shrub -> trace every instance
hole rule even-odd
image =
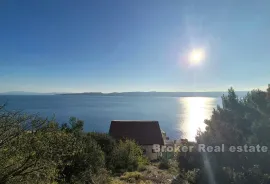
[[[137,183],[139,184],[152,184],[152,182],[148,180],[142,181],[144,180],[142,180]]]
[[[48,128],[46,128],[50,121],[34,116],[22,114],[18,112],[9,112],[3,109],[5,108],[0,106],[0,176],[0,183],[4,184],[9,183],[44,183],[48,182],[55,177],[56,173],[55,171],[56,167],[55,163],[53,162],[51,158],[55,152],[51,149],[52,144],[43,135],[48,132]],[[49,154],[50,150],[53,152]]]
[[[173,180],[171,184],[177,184],[182,183],[189,184],[206,183],[208,182],[202,181],[204,182],[200,181],[201,176],[200,171],[201,170],[195,169],[194,170],[190,170],[186,172],[182,170],[177,177]]]
[[[35,116],[21,114],[17,112],[7,112],[0,106],[0,184],[19,183],[25,184],[32,183],[66,183],[83,183],[92,182],[92,176],[97,175],[102,167],[104,166],[104,155],[101,149],[95,140],[90,137],[87,137],[82,131],[82,121],[71,121],[71,126],[59,127],[58,123]]]
[[[145,184],[161,183],[165,183],[164,176],[163,174],[160,178],[159,172],[157,175],[151,175],[151,177],[144,175],[141,173],[137,171],[133,172],[128,172],[124,173],[120,178],[120,181],[124,181],[125,184],[128,183]],[[166,184],[168,181],[169,180],[166,180]]]
[[[169,167],[168,171],[170,174],[177,175],[179,170],[178,168],[178,164],[177,160],[173,159],[169,161]]]
[[[126,182],[118,180],[118,179],[113,178],[109,183],[110,184],[126,184]]]
[[[143,156],[141,157],[139,157],[138,160],[138,170],[141,171],[145,171],[146,169],[146,165],[150,165],[148,164],[150,163],[147,157]]]
[[[146,166],[144,165],[139,165],[138,167],[138,171],[143,171],[147,170]]]
[[[105,154],[105,162],[107,167],[108,167],[110,162],[112,153],[115,146],[116,146],[116,142],[112,137],[105,133],[92,132],[87,134],[89,136],[96,141],[101,148],[101,149]]]
[[[97,173],[92,176],[93,180],[93,183],[96,184],[105,184],[112,183],[112,178],[110,177],[110,173],[104,168],[102,169],[101,169],[97,172],[99,173]]]
[[[66,154],[61,157],[60,156],[61,161],[58,167],[59,171],[59,177],[58,181],[62,181],[65,183],[83,182],[87,182],[91,181],[93,175],[97,173],[105,166],[104,155],[100,147],[95,140],[90,137],[86,136],[82,136],[78,138],[77,137],[75,142],[69,144],[73,145],[72,146],[72,151],[70,154]]]
[[[136,172],[127,172],[123,174],[120,178],[120,180],[124,180],[130,182],[134,182],[142,179],[142,174],[140,172],[134,171]]]
[[[169,160],[167,159],[162,159],[159,164],[158,167],[160,169],[169,169],[170,165],[169,164]]]
[[[110,164],[110,168],[113,172],[114,173],[122,173],[128,171],[133,171],[137,170],[139,165],[143,165],[144,160],[145,161],[143,157],[143,153],[139,145],[137,145],[134,141],[128,140],[124,140],[126,141],[120,141],[114,149],[112,155],[111,161]]]

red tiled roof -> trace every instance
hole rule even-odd
[[[130,120],[128,121],[111,121],[110,130],[109,129],[109,134],[116,139],[126,139],[124,138],[135,140],[138,144],[143,145],[151,145],[155,144],[164,145],[164,139],[163,141],[161,130],[158,121],[134,121]]]

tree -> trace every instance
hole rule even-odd
[[[105,165],[105,161],[104,154],[97,142],[94,139],[83,132],[83,128],[84,122],[74,117],[71,117],[68,124],[62,124],[60,133],[72,137],[72,140],[64,144],[58,146],[62,147],[65,146],[67,150],[64,152],[67,154],[61,155],[61,153],[56,154],[60,156],[60,158],[55,159],[60,161],[57,165],[58,172],[58,176],[56,180],[60,183],[65,183],[86,182],[93,183],[92,178],[93,175],[98,173]]]
[[[93,183],[92,176],[97,175],[99,170],[104,167],[104,154],[96,141],[82,132],[83,125],[83,121],[71,119],[71,125],[64,128],[52,119],[50,120],[41,118],[37,116],[21,114],[20,112],[12,112],[6,111],[4,107],[1,106],[0,111],[0,184],[17,183],[51,183],[55,181],[59,183],[85,183],[83,182]]]
[[[112,158],[112,154],[114,149],[116,146],[116,141],[110,136],[106,133],[91,132],[86,135],[88,136],[95,140],[102,150],[104,152],[105,156],[105,160],[107,168],[109,168],[109,164],[110,164]]]
[[[125,141],[120,140],[116,147],[114,149],[112,153],[112,157],[110,161],[110,169],[115,173],[122,173],[128,171],[133,171],[137,170],[139,165],[142,160],[143,162],[143,154],[142,150],[139,145],[137,145],[134,141],[130,140],[123,140]]]
[[[228,95],[222,97],[222,107],[218,106],[214,109],[211,118],[204,121],[207,126],[205,131],[199,133],[196,139],[198,144],[213,145],[219,145],[223,144],[227,145],[227,150],[229,146],[259,145],[270,147],[270,140],[269,136],[270,128],[270,103],[269,99],[270,85],[266,92],[259,90],[250,91],[243,99],[239,98],[231,87],[228,91]],[[208,183],[212,184],[214,182],[222,184],[230,183],[235,184],[247,184],[258,183],[265,184],[270,182],[270,169],[267,163],[270,163],[270,157],[269,152],[265,153],[247,152],[243,151],[234,153],[226,151],[227,152],[216,153],[212,152],[204,153],[199,153],[201,156],[196,157],[195,168],[199,169],[196,175],[195,183]],[[192,171],[191,169],[187,173]]]

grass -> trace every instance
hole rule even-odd
[[[136,181],[142,179],[142,174],[140,172],[136,171],[134,172],[127,172],[123,174],[120,178],[120,180],[130,181],[134,181],[135,180]]]
[[[178,173],[177,165],[176,161],[172,160],[170,160],[165,162],[168,163],[168,169],[159,169],[159,166],[161,161],[148,164],[149,165],[144,166],[137,171],[131,172],[126,172],[122,175],[113,177],[111,182],[109,183],[112,184],[128,184],[132,183],[141,184],[151,184],[158,183],[167,184],[171,184],[171,183],[173,179]]]

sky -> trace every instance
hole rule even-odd
[[[231,85],[237,90],[249,90],[255,88],[264,88],[270,81],[270,0],[228,0],[224,1],[208,0],[90,0],[1,0],[0,5],[0,92],[13,91],[52,92],[112,92],[135,91],[226,91]],[[191,51],[198,48],[205,50],[205,59],[197,65],[191,65],[187,57]]]

